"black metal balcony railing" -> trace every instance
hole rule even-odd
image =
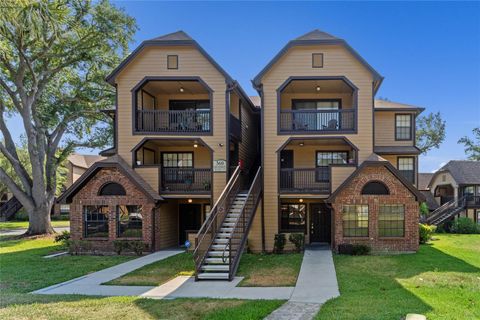
[[[136,132],[161,133],[194,133],[211,132],[211,114],[210,110],[136,110]]]
[[[280,110],[280,132],[321,132],[323,131],[328,132],[355,131],[355,119],[356,113],[355,109],[340,109],[338,110]]]
[[[469,207],[480,207],[480,196],[468,195],[465,196],[466,200],[466,206]]]
[[[326,194],[330,193],[330,167],[318,167],[316,168],[286,168],[280,169],[280,191],[283,192],[308,193],[319,193]]]
[[[187,193],[191,192],[200,193],[209,193],[211,190],[211,169],[185,168],[161,168],[161,192],[174,192]]]

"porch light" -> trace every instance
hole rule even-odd
[[[303,147],[304,146],[304,142],[300,142],[299,145],[299,146]]]
[[[299,201],[301,203],[303,203],[304,199],[303,201],[303,198],[300,198]]]
[[[321,89],[320,86],[316,86],[316,90],[318,93]]]
[[[191,199],[186,200],[189,202],[187,203],[192,203],[194,201]]]
[[[184,88],[182,87],[181,86],[179,90],[182,94],[184,92]]]
[[[192,146],[195,148],[199,147],[198,146],[198,144],[196,143]]]

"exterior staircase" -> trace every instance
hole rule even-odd
[[[460,198],[451,200],[435,210],[432,214],[427,217],[423,219],[423,222],[428,224],[437,226],[458,214],[465,209],[466,203],[466,197],[462,197]]]
[[[247,191],[242,188],[243,180],[240,174],[240,170],[238,166],[229,181],[223,192],[212,209],[211,213],[202,226],[196,237],[194,254],[195,266],[195,280],[226,280],[231,281],[235,275],[241,255],[244,249],[250,227],[262,193],[261,172],[261,168],[258,169],[252,183],[246,182],[248,189]]]
[[[0,207],[0,221],[5,221],[9,220],[23,207],[16,197],[12,197]]]

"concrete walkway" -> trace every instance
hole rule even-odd
[[[13,236],[20,235],[24,234],[27,230],[26,228],[22,228],[20,229],[10,229],[0,230],[0,236]],[[54,228],[57,233],[61,233],[64,231],[70,231],[70,227],[54,227]]]
[[[237,287],[243,277],[236,277],[232,282],[222,281],[203,281],[195,282],[193,277],[185,276],[179,276],[158,287],[148,286],[113,286],[101,284],[122,276],[134,270],[149,264],[183,252],[179,250],[169,250],[161,251],[97,272],[33,292],[37,294],[74,294],[104,296],[141,296],[155,299],[188,298],[220,298],[289,300],[288,302],[268,316],[267,319],[312,319],[318,311],[324,302],[339,295],[335,271],[331,251],[324,248],[311,247],[306,249],[296,287]]]
[[[269,320],[302,320],[313,319],[320,309],[321,305],[328,300],[340,296],[332,254],[329,248],[323,245],[317,245],[308,247],[305,251],[299,276],[290,300],[265,318]]]

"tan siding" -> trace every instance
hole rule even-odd
[[[278,232],[277,154],[277,149],[289,138],[285,135],[277,135],[277,89],[291,76],[346,76],[358,89],[358,134],[349,134],[345,135],[359,150],[359,161],[363,162],[373,151],[372,94],[372,74],[346,50],[338,46],[320,46],[312,47],[304,46],[290,49],[273,67],[262,79],[264,94],[264,133],[266,142],[264,147],[265,173],[264,195],[265,203],[265,225],[267,250],[272,250],[274,234]],[[324,68],[311,68],[311,56],[312,52],[324,52]]]
[[[445,172],[437,175],[431,182],[430,193],[434,194],[436,187],[442,185],[446,185],[451,184],[454,189],[454,196],[457,197],[458,195],[458,185],[449,172]],[[439,205],[440,203],[440,197],[435,197],[435,201],[436,200]]]
[[[332,193],[358,168],[355,167],[340,167],[336,166],[338,167],[332,167],[331,191]]]
[[[178,245],[178,206],[177,201],[169,201],[169,202],[162,204],[160,208],[160,217],[158,222],[160,229],[159,235],[160,239],[160,249],[176,246]]]
[[[397,165],[398,163],[398,158],[401,157],[414,157],[415,159],[415,172],[416,174],[418,173],[417,160],[418,155],[382,155],[381,157],[390,162],[394,167],[398,169]],[[416,175],[415,180],[417,179],[417,175]],[[416,186],[416,183],[415,184]]]
[[[388,112],[384,111],[380,112],[377,111],[375,114],[375,146],[410,146],[414,145],[414,140],[404,141],[395,141],[395,112]]]
[[[227,145],[225,128],[225,96],[226,86],[225,79],[214,66],[209,63],[201,53],[192,47],[150,47],[145,49],[121,71],[116,80],[118,91],[118,153],[128,164],[132,162],[131,149],[146,136],[132,134],[132,98],[131,89],[147,76],[199,76],[214,91],[212,101],[213,135],[201,137],[214,151],[214,159],[226,159]],[[214,199],[219,196],[226,183],[226,173],[215,173],[213,183]],[[169,53],[179,55],[179,70],[168,70],[166,66],[166,57]],[[173,137],[167,136],[155,135],[155,137]]]
[[[150,185],[153,189],[154,190],[158,192],[159,190],[159,169],[156,167],[140,167],[135,169],[138,174],[148,183],[150,184]]]

